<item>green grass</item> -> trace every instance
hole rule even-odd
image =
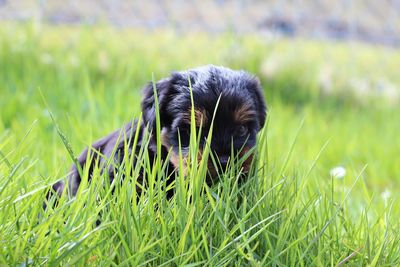
[[[118,30],[106,27],[48,27],[38,24],[17,25],[2,23],[0,30],[0,265],[163,265],[236,265],[275,266],[298,265],[307,266],[348,265],[395,266],[400,264],[399,206],[397,196],[400,190],[400,149],[398,107],[400,56],[398,51],[358,44],[319,43],[302,40],[267,40],[252,36],[239,37],[229,34],[214,37],[201,34],[180,35],[167,31],[147,33],[135,30]],[[204,165],[191,164],[186,177],[180,171],[175,179],[176,195],[170,202],[165,197],[163,163],[157,160],[153,170],[145,153],[141,154],[139,164],[145,168],[149,183],[148,189],[136,202],[135,184],[139,167],[126,162],[127,173],[133,168],[133,175],[119,183],[103,187],[105,176],[95,175],[91,186],[83,185],[76,199],[62,198],[56,209],[41,210],[46,191],[53,182],[64,178],[72,161],[65,143],[77,154],[88,144],[140,115],[141,87],[155,75],[156,80],[166,76],[169,72],[210,63],[248,70],[260,76],[265,90],[269,111],[267,127],[260,133],[254,170],[245,184],[237,186],[238,171],[235,166],[221,177],[220,183],[210,189],[204,185]],[[343,166],[348,171],[343,179],[331,178],[329,172],[334,166]],[[99,213],[103,221],[99,227],[94,226]],[[60,139],[57,124],[65,137]],[[192,153],[196,156],[196,146],[192,146]]]

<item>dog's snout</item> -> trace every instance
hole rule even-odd
[[[229,161],[229,156],[221,156],[219,157],[219,161],[220,163],[222,168],[225,169],[226,169],[227,166]]]

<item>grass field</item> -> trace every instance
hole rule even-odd
[[[322,43],[303,40],[267,40],[254,36],[239,37],[229,34],[217,37],[198,34],[179,35],[165,31],[148,33],[135,30],[119,30],[106,27],[51,27],[35,24],[19,25],[2,23],[0,30],[0,265],[20,266],[37,265],[152,265],[173,266],[180,265],[203,266],[274,265],[327,266],[346,265],[396,266],[400,264],[400,208],[397,196],[400,191],[400,107],[400,52],[379,47],[370,47],[355,43]],[[140,115],[141,87],[153,77],[160,79],[170,72],[211,63],[254,72],[262,79],[269,110],[267,127],[259,134],[258,159],[249,181],[240,187],[236,184],[237,171],[234,167],[221,178],[221,182],[212,188],[203,185],[204,167],[193,164],[186,178],[180,173],[176,178],[177,193],[171,201],[166,200],[162,186],[163,174],[161,161],[151,172],[148,160],[143,157],[151,185],[146,193],[136,202],[135,175],[124,180],[123,185],[113,184],[116,194],[110,194],[111,188],[102,186],[104,178],[95,174],[93,186],[83,186],[77,198],[71,200],[63,198],[56,209],[41,210],[45,194],[52,183],[65,177],[72,161],[64,143],[70,144],[76,155],[88,144]],[[344,167],[347,174],[342,178],[330,175],[330,170],[338,166]],[[103,218],[100,227],[94,225],[100,212]]]

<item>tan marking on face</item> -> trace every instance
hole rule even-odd
[[[180,162],[179,153],[177,153],[173,151],[171,151],[170,161],[177,170],[179,170],[180,166]],[[183,154],[182,157],[182,169],[185,176],[187,173],[187,168],[186,164],[187,160],[185,156]]]
[[[171,146],[169,140],[168,133],[166,128],[163,128],[161,132],[161,141],[163,146],[168,150],[170,150],[171,148]],[[171,151],[170,161],[176,169],[179,169],[179,153],[176,153],[172,150]],[[185,176],[186,174],[186,159],[183,155],[183,169]]]
[[[180,165],[179,153],[177,153],[173,151],[171,151],[171,154],[170,161],[176,169],[179,169]],[[187,169],[187,155],[182,155],[182,165],[184,174],[186,175]],[[202,154],[203,152],[200,148],[197,155],[197,163],[201,163],[200,162],[202,159]]]
[[[206,113],[205,109],[195,108],[194,111],[194,115],[197,128],[198,126],[199,128],[202,124],[203,125],[207,124],[208,120],[207,111]],[[187,124],[190,124],[191,122],[191,108],[186,112],[188,113],[184,114],[183,119]]]
[[[199,148],[197,156],[198,163],[200,163],[203,157],[203,154],[202,156],[203,152],[201,148]]]
[[[170,161],[171,161],[175,168],[179,168],[179,155],[176,153],[172,151],[171,152]]]
[[[237,123],[242,124],[244,124],[252,120],[253,120],[256,115],[255,112],[251,106],[252,105],[246,104],[241,104],[234,112],[234,119]]]
[[[246,173],[249,171],[253,160],[254,152],[250,154],[249,154],[247,158],[242,164],[243,172]],[[250,149],[250,147],[246,147],[248,146],[244,147],[243,148],[240,152],[239,155],[240,159],[241,158],[245,156],[248,152]]]

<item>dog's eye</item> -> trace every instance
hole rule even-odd
[[[236,136],[240,136],[242,137],[247,135],[248,133],[248,127],[244,125],[241,125],[237,127],[236,130]]]

